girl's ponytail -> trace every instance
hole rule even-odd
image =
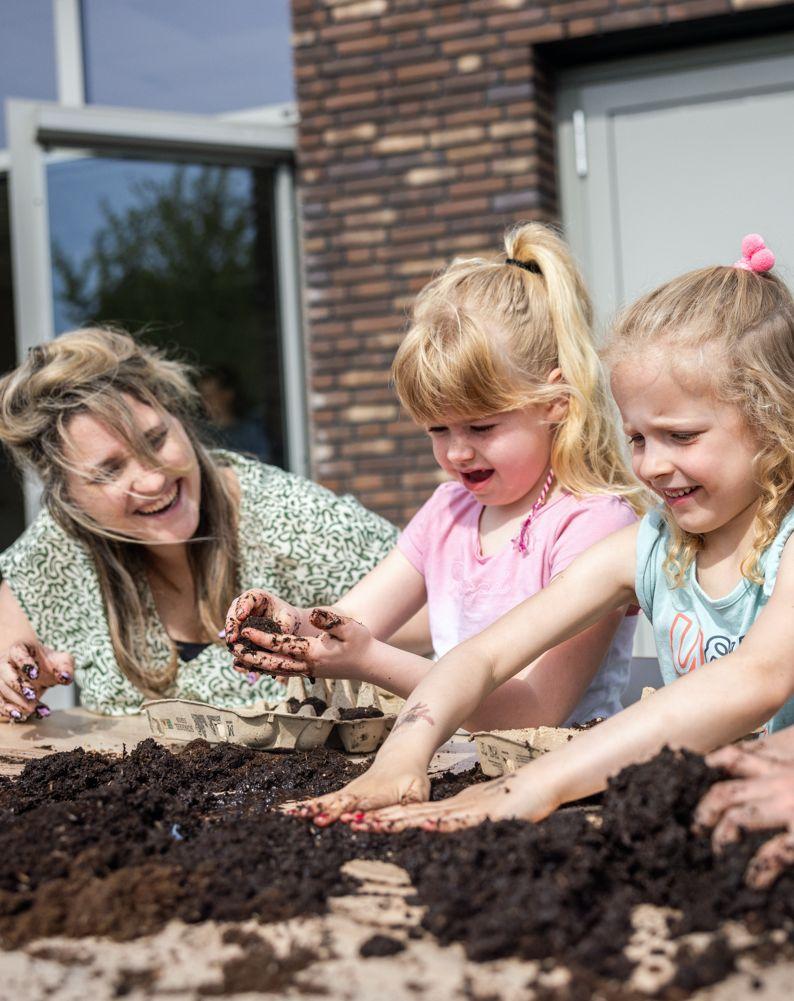
[[[592,337],[592,304],[582,276],[566,244],[548,227],[534,222],[513,227],[505,236],[506,260],[518,263],[529,295],[537,299],[542,294],[556,353],[556,365],[562,372],[561,389],[568,397],[568,415],[556,429],[552,452],[552,467],[560,483],[575,493],[610,492],[624,495],[639,512],[645,507],[642,492],[629,473],[617,435],[617,413],[607,388],[604,372]]]

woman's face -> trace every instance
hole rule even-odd
[[[101,527],[155,546],[186,542],[193,536],[199,523],[201,478],[196,454],[180,421],[171,415],[161,413],[130,396],[124,396],[137,429],[148,441],[158,460],[156,466],[144,457],[134,454],[127,443],[97,417],[88,413],[77,414],[66,428],[66,457],[72,469],[66,476],[70,499]]]

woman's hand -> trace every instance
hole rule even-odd
[[[558,802],[542,795],[540,785],[526,781],[520,773],[505,776],[469,787],[457,795],[441,801],[395,806],[368,812],[364,816],[356,815],[350,822],[351,830],[381,833],[394,833],[417,827],[430,831],[450,832],[474,826],[486,820],[496,821],[516,818],[537,821],[544,818],[555,809]]]
[[[237,596],[232,603],[227,613],[225,625],[225,639],[229,647],[238,642],[245,620],[252,616],[259,616],[271,619],[278,624],[284,633],[298,633],[303,622],[304,611],[291,605],[264,589],[250,589]]]
[[[44,691],[54,685],[71,684],[74,676],[74,661],[71,655],[63,651],[57,651],[36,642],[16,642],[0,655],[0,720],[5,721],[21,722],[31,717],[44,718],[50,714],[50,710],[39,701]]]
[[[365,666],[373,639],[368,629],[360,623],[329,609],[316,608],[311,611],[308,622],[319,632],[316,636],[268,633],[241,625],[240,639],[248,640],[261,649],[246,649],[244,644],[237,642],[231,648],[235,658],[235,669],[246,672],[257,671],[273,674],[331,678],[346,678],[357,677]]]
[[[364,817],[364,811],[394,804],[421,803],[429,799],[430,783],[427,774],[400,763],[399,759],[392,758],[380,761],[376,760],[366,772],[338,791],[313,799],[287,804],[281,808],[283,812],[311,820],[318,826],[327,826],[338,820],[353,822]]]
[[[713,829],[712,841],[716,850],[738,840],[745,830],[784,830],[770,839],[759,849],[747,867],[746,882],[759,890],[773,884],[785,867],[794,864],[794,733],[786,730],[769,738],[725,747],[708,756],[706,760],[710,765],[727,770],[735,778],[714,784],[700,802],[695,815],[696,827]]]

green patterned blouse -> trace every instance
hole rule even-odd
[[[241,560],[239,575],[241,590],[262,586],[297,606],[328,604],[340,598],[389,552],[396,540],[396,528],[349,496],[340,497],[308,480],[234,453],[216,452],[220,461],[233,467],[240,483],[239,537]],[[111,715],[137,714],[144,696],[121,672],[114,655],[98,580],[90,554],[44,511],[9,549],[0,555],[0,572],[16,597],[40,640],[53,648],[70,652],[74,657],[81,704],[94,712]],[[163,697],[180,697],[231,706],[280,697],[285,689],[267,676],[253,685],[231,668],[231,658],[225,647],[214,643],[189,662],[181,662],[175,682]],[[154,677],[169,664],[171,649],[147,587],[149,669]]]

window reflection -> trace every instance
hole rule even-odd
[[[216,113],[294,100],[289,0],[167,0],[83,0],[84,48],[86,92],[89,103],[199,113]]]
[[[204,373],[199,387],[207,403],[208,423],[218,444],[257,454],[283,466],[282,388],[280,372],[272,217],[272,173],[270,169],[68,155],[47,165],[53,268],[54,317],[56,334],[90,322],[111,323],[142,334],[148,341],[177,350]]]
[[[0,0],[0,148],[6,145],[7,141],[3,103],[8,98],[55,100],[57,93],[52,0]]]

